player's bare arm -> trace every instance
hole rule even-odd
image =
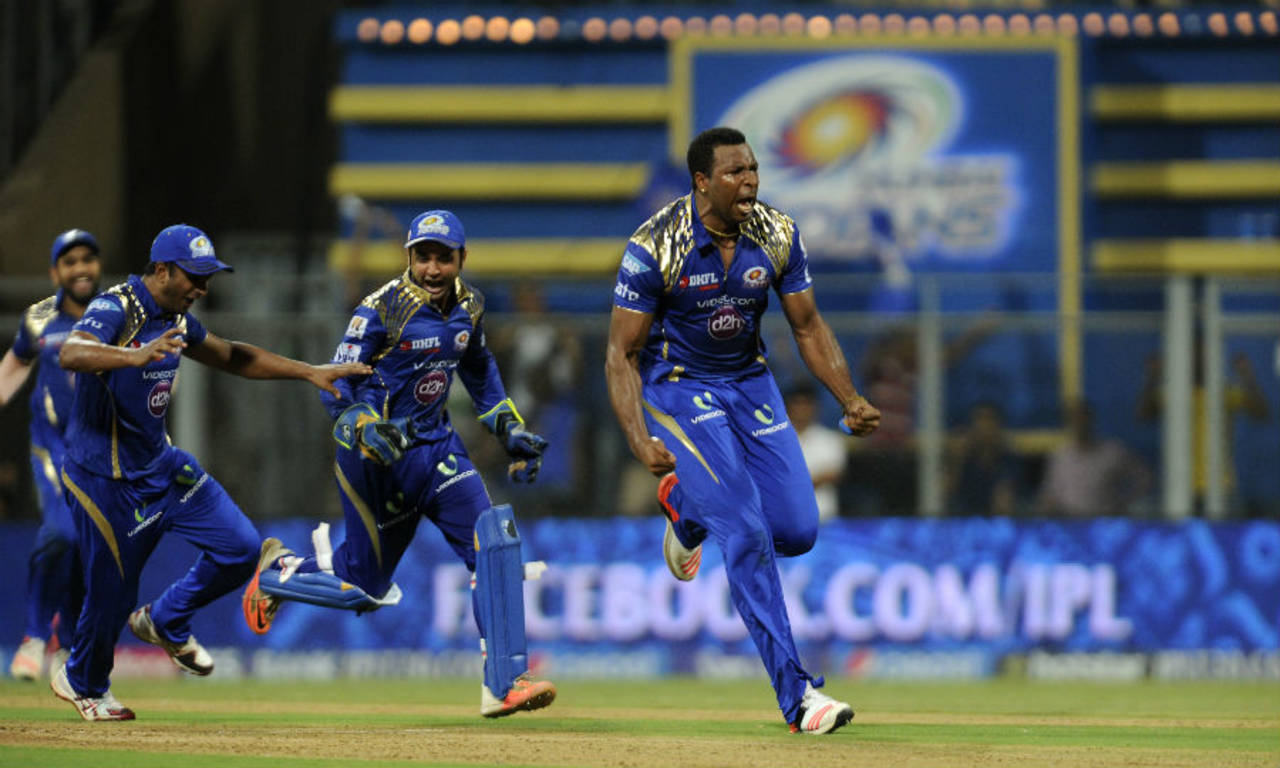
[[[373,369],[363,363],[349,363],[314,365],[282,356],[248,343],[223,339],[209,332],[202,343],[185,349],[185,355],[196,361],[225,372],[253,379],[299,379],[307,381],[341,399],[342,395],[332,382],[344,377],[371,374]]]
[[[145,345],[135,348],[105,344],[86,332],[73,331],[64,343],[59,354],[59,363],[62,368],[76,372],[95,373],[129,367],[142,367],[153,361],[159,361],[172,354],[180,354],[187,345],[179,329],[171,328]]]
[[[21,360],[10,348],[0,360],[0,407],[4,407],[23,386],[32,370],[31,362]]]
[[[845,357],[830,328],[822,318],[817,308],[812,288],[781,296],[782,309],[789,323],[803,361],[809,369],[840,403],[844,414],[844,423],[856,436],[867,436],[879,426],[880,412],[858,393],[853,383]]]
[[[675,467],[675,457],[660,439],[649,435],[642,413],[642,387],[638,357],[645,344],[653,318],[652,314],[614,307],[612,311],[606,358],[606,379],[613,409],[633,454],[656,477],[672,471]]]

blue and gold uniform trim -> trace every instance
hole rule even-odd
[[[758,245],[768,258],[776,276],[782,275],[788,265],[793,241],[796,231],[795,222],[790,216],[757,200],[754,205],[751,216],[740,225],[740,233]]]
[[[666,429],[697,458],[716,483],[720,483],[718,478],[696,446],[672,416],[661,411],[645,400],[643,404],[645,409],[653,419]]]
[[[31,454],[39,460],[45,477],[53,487],[55,489],[60,489],[60,482],[57,468],[54,463],[50,454],[47,450],[32,443],[30,447]]]
[[[95,502],[69,478],[64,469],[61,476],[64,485],[73,495],[84,509],[100,532],[115,560],[122,580],[124,579],[124,572],[118,544],[113,529]]]
[[[413,282],[408,267],[404,273],[388,282],[361,301],[361,306],[375,311],[386,330],[386,337],[382,347],[373,354],[369,362],[372,366],[398,347],[400,338],[409,321],[424,304],[430,303],[430,294]],[[455,294],[458,305],[468,312],[473,329],[478,325],[484,309],[483,295],[458,277],[455,281]]]
[[[370,508],[354,489],[343,472],[339,464],[335,462],[334,471],[341,490],[354,507],[366,529],[378,567],[382,568],[382,557],[380,537],[376,521]]]
[[[55,294],[31,305],[26,311],[22,319],[29,337],[33,340],[39,339],[50,322],[56,318],[59,310],[58,305],[58,296]]]
[[[674,289],[685,264],[694,247],[694,241],[692,221],[694,214],[691,193],[677,199],[657,212],[632,235],[629,241],[643,248],[657,261],[664,284],[664,290],[669,293]]]

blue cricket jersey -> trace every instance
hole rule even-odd
[[[507,397],[494,359],[486,344],[483,328],[483,295],[460,279],[455,282],[456,303],[446,316],[429,302],[429,295],[411,280],[408,270],[365,298],[355,310],[332,362],[363,362],[374,368],[373,374],[362,377],[347,377],[334,383],[344,396],[341,401],[322,391],[321,399],[333,419],[355,402],[366,402],[387,418],[409,417],[413,425],[417,443],[435,440],[453,432],[445,405],[455,371],[481,413],[489,411]]]
[[[86,471],[102,476],[131,481],[149,481],[159,488],[169,485],[176,452],[168,438],[165,420],[182,355],[174,354],[140,367],[128,367],[76,377],[75,394],[67,434],[68,458]],[[178,328],[190,348],[203,342],[208,333],[190,313],[173,314],[162,311],[138,275],[130,275],[126,282],[114,286],[95,298],[72,330],[84,332],[109,345],[135,348],[145,345],[171,328]]]
[[[60,289],[56,294],[32,305],[25,311],[12,347],[13,354],[24,363],[37,363],[35,386],[29,401],[32,414],[31,435],[33,443],[47,449],[53,441],[59,441],[65,432],[74,392],[74,374],[59,367],[58,357],[62,344],[77,320],[61,310],[64,292]]]
[[[767,306],[770,287],[780,295],[800,292],[811,287],[804,246],[796,223],[787,215],[757,200],[749,218],[742,223],[733,259],[726,271],[720,252],[696,214],[691,192],[661,209],[635,232],[625,249],[614,293],[614,306],[655,316],[639,361],[641,378],[648,383],[683,377],[711,380],[733,379],[765,370],[766,350],[760,335],[760,319]]]

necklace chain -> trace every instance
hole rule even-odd
[[[713,228],[708,225],[706,225],[704,220],[703,224],[704,228],[711,234],[718,237],[729,239],[738,237],[741,233],[737,232],[730,233],[726,232],[722,232]]]

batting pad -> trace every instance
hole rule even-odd
[[[351,610],[361,613],[374,610],[383,606],[398,604],[403,596],[400,588],[394,583],[382,598],[374,598],[359,587],[344,581],[332,573],[318,572],[295,572],[284,578],[280,569],[262,569],[259,579],[259,587],[263,592],[276,597],[328,607]]]
[[[486,632],[484,640],[484,683],[497,699],[504,699],[517,677],[528,669],[522,582],[526,577],[537,578],[545,564],[532,562],[529,569],[522,561],[521,543],[510,505],[499,505],[480,513],[475,527],[476,565],[476,605]]]

